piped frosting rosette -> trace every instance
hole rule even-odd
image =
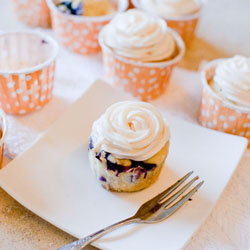
[[[135,9],[133,9],[124,13],[120,13],[116,15],[114,19],[105,27],[105,31],[103,33],[103,39],[106,45],[113,49],[117,55],[125,57],[143,62],[149,62],[160,61],[165,60],[171,57],[175,54],[176,46],[175,40],[171,33],[168,31],[167,26],[163,19],[157,18],[153,16],[149,16],[142,12]]]
[[[136,161],[143,161],[150,158],[160,151],[169,140],[169,129],[159,111],[150,104],[142,102],[128,101],[117,103],[109,107],[103,115],[97,120],[93,124],[91,136],[93,142],[94,150],[99,151],[103,151],[111,153],[116,159],[128,159]]]
[[[215,72],[214,81],[217,86],[218,86],[218,90],[222,96],[230,101],[235,103],[238,105],[245,106],[250,108],[250,59],[242,56],[237,55],[232,58],[226,59],[221,62],[217,67]]]

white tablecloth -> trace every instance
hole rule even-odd
[[[36,139],[38,135],[46,130],[84,91],[92,82],[103,74],[101,59],[101,55],[86,57],[75,55],[63,49],[61,49],[57,64],[54,97],[51,103],[40,111],[32,114],[18,117],[9,116],[9,132],[6,143],[7,155],[9,158],[13,158],[25,150]],[[187,245],[185,249],[250,249],[250,194],[249,196],[250,184],[249,180],[250,174],[250,150],[248,150],[243,157],[241,162],[231,180],[213,211],[204,224]],[[189,121],[196,122],[196,116],[198,108],[200,89],[199,74],[178,69],[174,73],[168,91],[165,95],[155,102],[156,106],[160,102],[164,101],[168,109]],[[220,1],[220,4],[225,4],[225,1]],[[180,78],[186,80],[180,82]]]

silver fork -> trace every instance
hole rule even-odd
[[[132,223],[154,223],[159,222],[167,218],[171,215],[193,196],[194,193],[197,192],[204,182],[203,180],[194,187],[185,195],[180,198],[181,195],[200,177],[196,176],[191,180],[178,191],[174,193],[172,193],[192,175],[193,171],[191,171],[184,176],[171,186],[165,190],[142,205],[135,214],[135,215],[126,219],[111,225],[79,240],[73,242],[56,250],[78,250],[82,249],[89,244],[95,241],[104,235],[124,225]],[[180,199],[174,203],[179,197]]]

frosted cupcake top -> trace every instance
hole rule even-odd
[[[232,58],[226,59],[219,63],[216,68],[215,73],[213,80],[218,87],[219,91],[222,96],[230,101],[242,106],[250,107],[250,59],[242,56],[237,55]]]
[[[171,33],[170,33],[164,20],[158,17],[152,16],[137,9],[133,9],[125,12],[117,14],[109,24],[105,26],[101,33],[101,37],[106,45],[114,50],[117,55],[144,62],[152,62],[165,60],[171,58],[175,54],[176,48],[176,43]]]
[[[140,5],[140,8],[147,11],[158,15],[165,18],[170,17],[180,17],[198,12],[201,7],[201,1],[199,0],[138,0]]]
[[[148,103],[133,101],[126,101],[124,102],[119,102],[110,106],[100,118],[94,122],[92,129],[91,137],[94,149],[99,152],[103,150],[110,153],[118,159],[128,159],[138,161],[143,161],[150,158],[161,150],[169,139],[169,129],[159,111],[155,107]]]

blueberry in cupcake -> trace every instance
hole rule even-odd
[[[117,10],[118,7],[116,3],[110,0],[59,0],[56,4],[60,11],[61,11],[68,14],[84,16],[104,16],[113,13]]]
[[[89,157],[90,165],[98,180],[104,188],[114,191],[123,192],[131,192],[140,190],[146,188],[156,180],[159,175],[165,160],[168,154],[169,144],[169,129],[159,111],[149,103],[133,101],[117,102],[110,106],[100,118],[93,123],[89,144]]]
[[[69,0],[67,1],[60,1],[56,4],[59,10],[64,13],[75,15],[83,15],[83,1],[81,0]]]

